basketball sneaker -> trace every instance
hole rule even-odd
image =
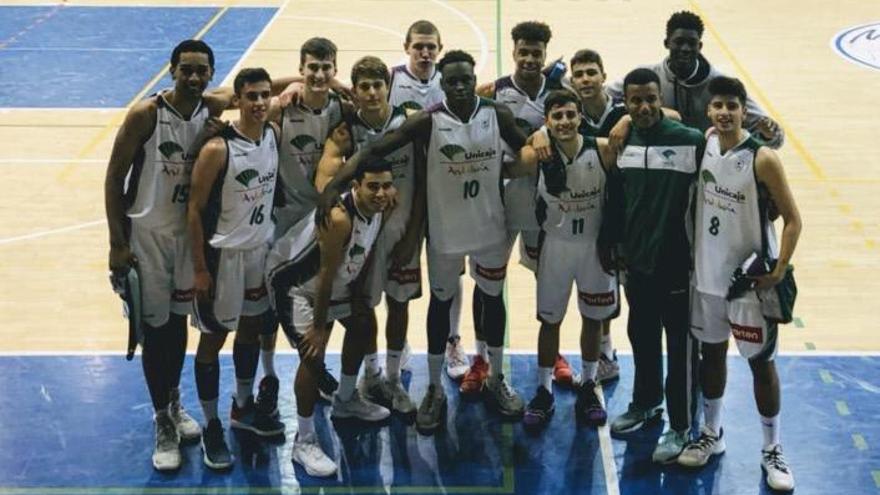
[[[317,384],[319,391],[319,395],[324,401],[331,402],[334,394],[338,388],[338,382],[326,367],[325,367],[322,374],[317,379],[318,383]]]
[[[331,419],[343,419],[354,418],[369,422],[376,422],[384,420],[390,416],[390,412],[387,408],[364,399],[358,390],[355,390],[350,398],[344,401],[336,393],[333,398],[332,405]]]
[[[407,391],[399,380],[397,381],[387,381],[386,384],[390,391],[392,399],[391,404],[391,409],[399,414],[408,415],[413,414],[416,409]]]
[[[240,429],[250,431],[260,436],[266,437],[278,435],[284,433],[285,424],[271,416],[266,412],[259,410],[255,405],[253,396],[249,396],[244,407],[239,407],[236,400],[233,397],[230,415],[230,423],[232,428]]]
[[[213,469],[226,469],[232,466],[233,458],[225,442],[224,433],[221,422],[218,418],[213,418],[208,423],[202,433],[202,439],[203,461],[206,466]]]
[[[425,434],[429,434],[442,426],[447,407],[447,399],[444,390],[440,387],[430,384],[418,409],[416,421],[417,430],[421,433]]]
[[[487,361],[482,358],[483,357],[478,355],[474,357],[473,363],[463,378],[460,387],[460,393],[466,396],[473,398],[483,390],[483,386],[488,375],[489,365]]]
[[[393,395],[391,388],[381,371],[373,376],[369,376],[366,370],[361,377],[358,384],[358,389],[365,400],[382,406],[388,408],[392,407]]]
[[[446,367],[447,375],[453,380],[457,381],[461,380],[469,370],[470,364],[467,355],[461,345],[459,335],[448,339],[446,346]]]
[[[168,407],[169,414],[176,427],[181,441],[193,441],[198,439],[201,434],[201,428],[196,420],[189,415],[180,403],[180,394],[178,388],[173,388],[170,395],[171,400]]]
[[[777,444],[762,450],[762,460],[761,465],[766,474],[766,481],[768,486],[772,489],[782,491],[791,491],[795,489],[795,484],[791,470],[784,457],[781,445]]]
[[[615,349],[612,359],[609,359],[604,353],[600,353],[600,356],[598,364],[597,377],[597,382],[603,384],[619,378],[619,366]]]
[[[518,418],[523,415],[525,406],[523,400],[509,384],[505,379],[504,375],[500,373],[486,378],[485,387],[487,405],[505,417],[512,418]]]
[[[643,409],[630,403],[626,412],[616,417],[612,422],[610,427],[612,432],[618,434],[630,433],[643,427],[648,422],[660,416],[664,410],[661,407],[657,406],[646,409]]]
[[[723,437],[723,429],[717,434],[705,425],[701,429],[699,438],[687,444],[683,452],[679,455],[677,460],[678,464],[687,467],[701,467],[706,465],[712,456],[721,454],[725,451],[726,447]]]
[[[276,376],[266,375],[261,380],[258,387],[257,399],[255,404],[258,410],[272,417],[279,417],[278,404],[278,396],[280,385],[279,380]]]
[[[168,411],[163,410],[156,413],[154,418],[156,434],[156,442],[154,451],[152,455],[152,462],[155,469],[161,471],[167,471],[180,469],[181,463],[181,454],[179,448],[180,437],[177,429]]]
[[[653,462],[664,464],[670,464],[675,462],[684,449],[689,440],[690,429],[686,429],[681,431],[677,431],[670,429],[661,435],[652,455]]]
[[[566,359],[558,353],[554,363],[553,374],[553,381],[558,385],[565,387],[572,387],[576,382],[576,378],[574,373]]]
[[[600,400],[596,392],[596,383],[592,381],[587,381],[578,387],[576,403],[575,404],[575,416],[578,423],[579,424],[597,427],[605,424],[607,420],[607,413]]]
[[[328,477],[336,474],[337,466],[324,452],[318,442],[316,435],[311,435],[310,438],[302,438],[298,433],[294,440],[292,450],[292,458],[293,462],[300,464],[305,470],[308,475],[316,477]]]
[[[535,395],[526,408],[523,418],[523,427],[532,431],[537,431],[544,428],[550,421],[555,411],[555,402],[552,393],[542,386],[538,386]]]

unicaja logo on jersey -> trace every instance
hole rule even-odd
[[[311,144],[314,148],[318,149],[319,147],[316,141],[312,136],[308,135],[296,135],[290,142],[291,146],[292,146],[300,151],[305,151],[306,147]]]
[[[701,174],[701,178],[704,185],[705,186],[709,184],[710,183],[715,183],[717,182],[713,174],[708,170],[703,170]]]
[[[254,169],[247,169],[239,173],[234,179],[246,187],[249,187],[251,181],[259,175],[258,171]]]
[[[463,154],[467,151],[462,147],[455,144],[447,144],[440,148],[439,151],[450,160],[455,160],[459,154]]]
[[[423,107],[421,105],[414,101],[407,101],[400,105],[403,109],[415,111],[422,110]]]
[[[674,166],[674,164],[672,160],[673,157],[677,155],[677,154],[674,150],[669,149],[665,150],[660,154],[664,157],[664,165],[669,166]]]
[[[519,118],[515,118],[515,122],[518,127],[526,133],[529,134],[533,131],[532,126],[529,122],[524,119]]]
[[[171,141],[166,141],[157,146],[160,152],[166,159],[170,159],[176,153],[180,153],[183,159],[187,158],[185,155],[184,150],[178,143]]]

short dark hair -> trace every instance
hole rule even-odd
[[[374,78],[384,80],[386,84],[390,84],[390,74],[387,66],[380,58],[373,56],[365,56],[360,59],[352,66],[351,75],[351,79],[352,85],[356,85],[361,78]]]
[[[625,77],[623,82],[624,94],[626,93],[626,90],[629,85],[644,85],[655,82],[660,90],[661,85],[659,77],[654,71],[646,68],[638,68],[629,72]]]
[[[362,181],[366,173],[371,173],[392,172],[392,166],[391,162],[383,158],[381,158],[367,162],[362,162],[355,171],[354,180],[359,182]]]
[[[445,54],[436,65],[438,71],[442,73],[444,66],[454,63],[463,62],[469,63],[474,68],[476,64],[474,58],[466,52],[461,50],[452,50],[445,53]]]
[[[570,67],[573,71],[574,64],[596,63],[602,72],[604,72],[604,67],[602,59],[598,52],[590,49],[581,49],[574,54],[570,61]]]
[[[436,35],[438,39],[438,43],[440,43],[440,33],[438,28],[431,22],[427,20],[419,20],[410,25],[406,33],[405,42],[405,46],[408,47],[412,39],[412,34],[429,35]]]
[[[213,51],[208,44],[201,40],[188,39],[179,43],[173,50],[171,55],[170,64],[171,68],[176,67],[179,62],[181,53],[189,52],[202,53],[207,54],[209,61],[209,65],[213,71],[215,62]]]
[[[271,83],[271,78],[268,72],[262,68],[244,68],[239,71],[234,80],[233,86],[235,94],[239,96],[241,95],[241,91],[245,84],[252,84],[264,81]]]
[[[678,29],[695,30],[701,38],[704,31],[704,25],[699,16],[689,11],[680,11],[673,14],[668,20],[666,26],[666,34],[667,38],[671,35],[674,30]]]
[[[515,25],[511,31],[511,35],[514,42],[521,40],[532,42],[539,42],[548,43],[551,38],[552,34],[548,25],[544,23],[535,21],[526,21]]]
[[[745,107],[747,97],[747,93],[743,84],[739,79],[723,76],[712,78],[708,85],[708,90],[711,97],[718,96],[733,96],[737,97],[743,107]]]
[[[300,65],[304,64],[306,55],[311,55],[315,58],[321,60],[331,59],[334,64],[336,63],[337,47],[331,40],[321,37],[313,37],[304,42],[300,49]]]
[[[544,116],[547,117],[554,107],[562,106],[574,102],[579,112],[581,110],[579,97],[571,91],[567,89],[561,89],[559,90],[554,90],[550,92],[544,102]]]

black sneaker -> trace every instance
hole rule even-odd
[[[607,413],[598,397],[596,393],[596,383],[592,381],[586,381],[579,388],[575,408],[575,415],[578,423],[583,425],[594,426],[594,427],[604,425],[607,420]]]
[[[535,396],[529,403],[523,417],[523,426],[527,429],[535,431],[542,429],[549,423],[555,411],[555,403],[553,395],[544,386],[539,386]]]
[[[274,376],[268,375],[262,378],[259,384],[257,398],[255,404],[258,411],[273,417],[277,418],[279,414],[278,407],[278,395],[280,386],[278,378]]]
[[[284,432],[285,424],[274,418],[267,413],[259,411],[256,407],[254,401],[253,396],[249,396],[244,407],[239,408],[235,399],[233,398],[231,413],[231,427],[238,429],[247,430],[264,437],[278,435]]]
[[[338,382],[332,374],[325,367],[322,375],[318,377],[318,384],[319,394],[322,399],[329,402],[332,401],[333,395],[336,391],[338,387]]]
[[[227,469],[231,467],[233,462],[233,458],[225,441],[224,431],[221,423],[218,417],[210,420],[201,435],[202,440],[203,460],[204,464],[210,468],[215,469]]]

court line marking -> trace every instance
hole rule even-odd
[[[859,434],[852,434],[852,438],[854,447],[858,450],[865,451],[869,448],[867,443],[863,435]]]
[[[169,63],[165,63],[159,71],[154,76],[130,101],[123,110],[115,114],[102,130],[97,133],[81,150],[76,156],[77,160],[83,158],[94,150],[97,145],[105,139],[109,133],[121,124],[127,114],[127,111],[140,101],[148,92],[156,84],[167,74],[170,67]],[[207,22],[191,39],[199,40],[229,11],[229,7],[225,6],[216,11]],[[58,173],[58,181],[64,182],[74,169],[72,162]]]
[[[102,219],[89,222],[53,229],[35,232],[33,233],[9,237],[0,239],[0,245],[8,244],[16,242],[35,239],[51,235],[73,231],[100,225],[106,224],[106,219]]]
[[[63,3],[60,3],[50,8],[49,11],[37,17],[29,24],[7,39],[0,41],[0,50],[6,50],[8,45],[16,42],[30,31],[56,15],[59,11],[67,5]]]
[[[836,400],[835,405],[836,409],[839,415],[844,416],[848,416],[852,414],[846,402],[841,400]]]
[[[620,495],[619,482],[616,463],[613,450],[609,424],[606,420],[607,423],[597,428],[603,464],[603,469],[605,473],[606,491],[608,495]],[[602,386],[596,386],[597,395],[604,409],[608,410]]]
[[[480,56],[475,69],[475,74],[479,74],[482,70],[488,58],[489,50],[489,43],[486,35],[478,25],[468,15],[442,0],[428,0],[431,2],[453,13],[465,22],[471,29],[477,37],[480,43]]]
[[[221,84],[221,86],[231,86],[235,77],[242,67],[242,65],[247,58],[251,55],[255,48],[261,41],[276,20],[288,6],[291,0],[286,0],[279,6],[278,6],[276,11],[270,19],[266,23],[263,28],[254,39],[252,43],[248,47],[239,58],[235,65],[230,70],[226,77]]]

